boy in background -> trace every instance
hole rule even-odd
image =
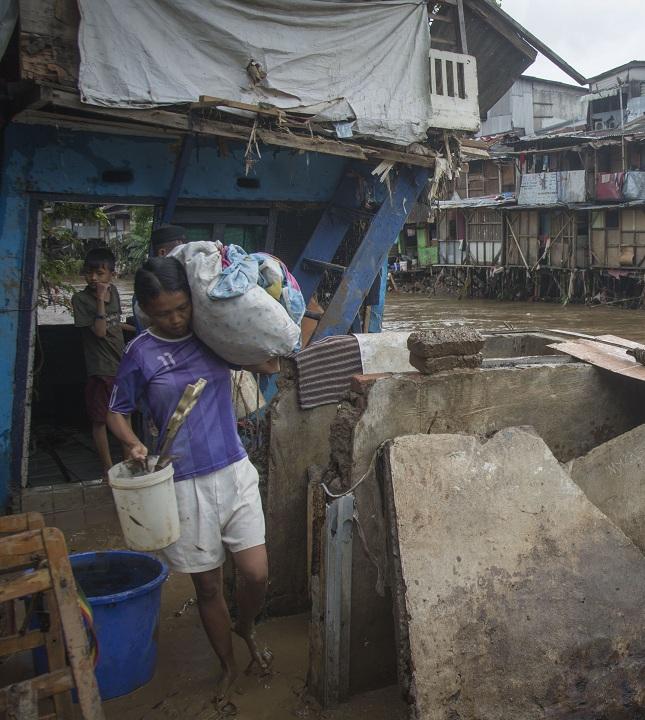
[[[107,473],[112,464],[106,426],[107,411],[117,370],[123,353],[124,343],[120,298],[113,281],[115,268],[115,257],[108,248],[94,248],[86,254],[82,271],[88,286],[73,295],[72,302],[75,326],[81,329],[86,368],[88,377],[85,392],[86,407],[92,426],[92,435],[103,469],[103,479],[107,481]]]

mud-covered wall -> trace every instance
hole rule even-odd
[[[354,379],[352,401],[343,404],[332,427],[331,443],[333,467],[348,488],[367,472],[373,455],[386,439],[417,433],[461,433],[487,435],[509,426],[533,426],[559,461],[565,462],[645,421],[644,389],[642,385],[584,364],[572,363],[558,366],[534,366],[443,373],[433,377],[414,374],[379,376],[361,376]],[[378,572],[359,542],[354,544],[352,596],[350,688],[354,692],[396,681],[391,603],[388,590],[381,598],[376,592]],[[381,574],[385,574],[385,535],[381,491],[373,477],[369,477],[356,490],[359,519],[372,555],[378,559]]]
[[[266,537],[269,560],[269,582],[267,607],[270,614],[281,615],[304,611],[308,605],[307,586],[307,468],[312,465],[327,466],[330,457],[329,430],[337,410],[337,404],[324,405],[310,410],[302,410],[299,405],[293,364],[285,360],[278,393],[269,410],[269,446],[266,508]]]

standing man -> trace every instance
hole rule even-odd
[[[150,240],[152,255],[156,257],[165,257],[176,247],[187,242],[186,232],[183,227],[175,225],[164,224],[156,228],[152,231]]]

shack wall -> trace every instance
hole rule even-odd
[[[3,183],[0,198],[0,260],[4,268],[0,294],[0,509],[8,503],[11,482],[19,484],[27,383],[29,372],[29,343],[34,329],[33,286],[37,262],[35,220],[39,200],[43,198],[91,202],[109,201],[148,204],[162,203],[169,191],[181,145],[177,138],[137,137],[94,132],[84,132],[33,125],[12,124],[5,130],[3,149]],[[328,202],[346,166],[346,159],[272,148],[255,166],[251,175],[260,181],[255,188],[242,187],[237,181],[245,176],[243,145],[210,139],[201,139],[191,154],[179,200],[203,201],[282,202]],[[132,174],[125,182],[112,182],[103,174],[111,169]]]

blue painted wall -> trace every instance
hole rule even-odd
[[[98,200],[122,198],[126,201],[162,199],[168,194],[181,142],[174,140],[80,132],[41,126],[11,125],[4,132],[0,197],[0,512],[6,506],[12,476],[17,481],[19,456],[15,447],[20,431],[24,386],[14,387],[24,382],[27,343],[30,327],[29,287],[33,269],[33,248],[28,245],[29,209],[32,193],[51,193],[59,196],[82,195]],[[246,189],[236,186],[237,179],[244,176],[244,146],[236,143],[220,144],[218,139],[201,139],[191,155],[180,198],[200,200],[325,202],[330,199],[347,163],[342,158],[262,147],[262,157],[249,176],[259,179],[259,189]],[[133,177],[129,183],[104,183],[100,177],[105,170],[131,170]]]

